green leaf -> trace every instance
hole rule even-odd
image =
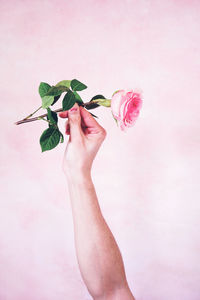
[[[55,126],[51,126],[43,132],[40,138],[40,144],[42,151],[42,152],[53,149],[54,148],[59,144],[60,138],[60,133],[59,129],[54,127]]]
[[[64,86],[68,88],[70,88],[71,82],[71,80],[65,80],[58,82],[56,85],[56,87],[60,86]]]
[[[42,82],[41,82],[39,86],[39,93],[41,97],[44,97],[51,87],[48,83]]]
[[[90,113],[92,117],[93,115],[93,117],[98,119],[98,117],[91,113]]]
[[[100,106],[100,105],[96,103],[92,103],[88,105],[87,104],[87,108],[88,110],[96,108]],[[93,97],[90,101],[91,102],[93,100],[100,99],[104,99],[106,98],[102,95],[97,95]]]
[[[73,91],[81,91],[87,88],[87,86],[79,81],[75,79],[74,78],[71,82],[71,87]]]
[[[80,104],[84,103],[79,94],[75,91],[73,91],[73,93],[75,97],[76,102]]]
[[[58,100],[61,96],[62,95],[57,95],[59,96],[55,96],[54,99],[53,103],[51,105],[53,106]]]
[[[47,119],[53,124],[57,124],[58,122],[58,120],[57,113],[53,111],[51,111],[51,110],[48,106],[47,110],[48,114],[47,115]]]
[[[46,94],[46,96],[58,96],[62,94],[64,92],[68,91],[68,88],[64,86],[57,86],[59,87],[52,86]]]
[[[74,93],[70,90],[65,94],[65,95],[63,99],[62,105],[63,111],[69,110],[74,105],[76,101]]]
[[[42,97],[42,108],[46,108],[50,106],[54,101],[54,97],[52,96],[46,96]]]
[[[106,99],[103,95],[97,94],[99,95],[94,96],[90,101],[98,99]]]
[[[64,141],[64,137],[62,133],[60,131],[60,143],[63,143]]]

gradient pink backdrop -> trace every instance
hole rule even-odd
[[[115,90],[122,88],[139,88],[143,89],[144,103],[140,117],[134,127],[125,133],[119,131],[109,109],[99,108],[94,111],[99,117],[99,121],[107,131],[107,136],[93,164],[93,179],[103,213],[117,241],[122,253],[129,284],[137,300],[200,300],[200,240],[199,236],[200,214],[199,188],[200,114],[200,2],[192,0],[174,1],[133,0],[121,1],[63,1],[28,1],[0,0],[1,73],[1,198],[0,221],[0,300],[71,300],[91,299],[79,273],[74,247],[72,218],[66,181],[62,172],[61,165],[66,142],[51,152],[40,153],[39,138],[46,125],[43,121],[17,126],[13,124],[41,105],[37,90],[40,82],[45,81],[53,85],[63,79],[77,78],[89,86],[81,93],[85,101],[100,92],[109,98]],[[64,121],[60,120],[60,126],[64,131]]]

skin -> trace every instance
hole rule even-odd
[[[67,181],[69,192],[73,218],[76,253],[81,274],[89,292],[94,300],[135,300],[127,283],[123,261],[119,248],[101,212],[91,174],[92,164],[97,153],[106,136],[106,131],[90,114],[85,108],[81,107],[76,103],[71,110],[59,113],[59,116],[68,119],[66,123],[66,133],[69,137],[63,160],[63,170]]]

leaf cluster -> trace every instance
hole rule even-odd
[[[54,86],[52,86],[45,82],[41,82],[39,86],[39,93],[42,100],[42,108],[47,110],[47,118],[43,120],[48,121],[48,127],[42,134],[40,138],[40,144],[42,152],[50,150],[56,147],[60,143],[64,142],[64,136],[60,131],[58,125],[58,118],[57,113],[51,110],[50,106],[53,106],[60,98],[63,93],[65,93],[62,102],[62,110],[64,111],[68,110],[73,107],[76,102],[79,106],[85,104],[80,96],[77,92],[81,91],[87,88],[87,86],[81,82],[76,79],[72,80],[63,80],[59,82]],[[89,110],[95,108],[100,105],[96,103],[92,103],[84,107]],[[105,99],[105,97],[101,95],[97,95],[90,100],[90,102],[95,99]],[[92,116],[96,117],[95,115],[91,113]]]

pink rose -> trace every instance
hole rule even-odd
[[[138,117],[140,110],[142,106],[142,101],[141,96],[139,92],[135,92],[132,90],[127,91],[123,90],[119,90],[113,94],[111,101],[111,110],[114,117],[117,121],[117,124],[120,126],[121,130],[125,131],[128,127],[132,127]]]

